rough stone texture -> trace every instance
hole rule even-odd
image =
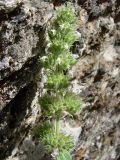
[[[31,74],[35,73],[37,71],[32,71],[25,81],[23,76],[24,72],[22,70],[21,74],[22,73],[21,77],[17,78],[19,75],[19,71],[18,73],[16,72],[23,69],[26,64],[26,63],[30,63],[32,62],[27,62],[33,57],[44,54],[44,40],[45,26],[44,26],[47,21],[51,16],[51,11],[52,7],[51,5],[44,2],[38,1],[33,1],[35,2],[30,1],[26,2],[22,1],[11,1],[3,2],[3,6],[4,6],[0,11],[0,17],[4,17],[0,20],[0,81],[1,85],[0,90],[0,106],[1,110],[11,99],[13,99],[20,89],[21,88],[22,88],[33,79]],[[8,77],[14,78],[14,83],[13,80],[10,83],[10,78]],[[34,61],[34,63],[32,64],[36,65],[35,69],[33,70],[37,70],[37,66]],[[24,82],[22,82],[21,80],[22,78]],[[30,68],[28,72],[30,72]]]
[[[46,25],[52,15],[53,9],[53,4],[40,0],[0,0],[0,159],[6,159],[7,156],[9,156],[14,147],[19,145],[31,128],[32,128],[39,117],[39,111],[37,105],[37,98],[38,94],[37,90],[37,86],[35,78],[39,73],[40,67],[38,63],[38,57],[45,54],[45,44],[46,46],[45,37]]]
[[[80,113],[76,115],[76,126],[80,128],[80,136],[73,155],[75,160],[120,160],[120,0],[79,0],[75,6],[79,17],[78,24],[78,31],[81,35],[80,41],[75,43],[72,49],[74,54],[79,55],[80,59],[70,72],[71,79],[75,79],[71,82],[71,86],[74,92],[80,95],[85,103]],[[0,158],[3,160],[47,160],[46,154],[42,149],[40,145],[33,141],[33,136],[32,138],[28,136],[28,132],[31,132],[31,128],[39,121],[39,116],[40,116],[37,104],[37,99],[38,95],[36,82],[34,80],[39,71],[39,66],[37,63],[38,55],[44,54],[44,43],[45,25],[51,15],[52,5],[47,2],[42,2],[38,0],[0,0],[0,27],[0,106],[1,110],[0,115]],[[60,5],[54,1],[54,6]]]
[[[80,55],[80,59],[78,63],[73,67],[71,76],[76,80],[77,91],[83,99],[85,105],[82,109],[80,115],[78,116],[78,120],[82,128],[82,132],[79,138],[79,140],[74,153],[74,160],[120,160],[120,21],[118,15],[120,10],[120,6],[119,1],[114,0],[110,1],[102,0],[94,1],[88,0],[86,1],[80,1],[79,14],[80,19],[79,22],[79,27],[78,31],[81,33],[81,37],[80,42],[75,43],[75,47],[73,47],[74,53],[78,53]],[[73,91],[75,91],[74,85],[73,83]]]

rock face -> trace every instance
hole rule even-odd
[[[46,25],[47,21],[51,18],[52,14],[53,8],[52,4],[43,1],[33,0],[26,1],[24,0],[0,0],[0,160],[5,159],[9,154],[17,143],[21,141],[25,135],[32,126],[37,116],[38,110],[35,110],[34,101],[37,100],[37,85],[35,79],[39,72],[40,68],[38,62],[38,58],[40,55],[44,55],[45,51],[45,35]],[[30,115],[33,115],[33,121],[29,120]]]
[[[80,54],[80,59],[78,63],[73,68],[73,76],[77,83],[78,88],[83,89],[80,91],[80,95],[85,103],[85,105],[82,109],[80,114],[78,118],[80,124],[82,128],[82,132],[79,138],[78,144],[76,147],[75,160],[120,160],[120,21],[118,17],[118,13],[120,16],[120,5],[119,1],[107,1],[103,0],[95,1],[88,0],[86,1],[80,1],[79,4],[80,5],[79,14],[80,19],[79,23],[80,26],[78,30],[81,34],[80,42],[76,43],[76,47],[73,48],[74,52]]]
[[[2,17],[0,20],[0,74],[0,78],[2,86],[0,89],[0,105],[1,109],[12,99],[13,99],[20,89],[24,87],[24,86],[32,80],[32,74],[30,77],[31,71],[25,81],[23,70],[21,77],[18,78],[16,75],[19,75],[19,70],[22,70],[23,66],[25,69],[29,64],[30,63],[32,58],[44,53],[44,41],[45,28],[44,26],[46,21],[50,18],[51,14],[50,12],[51,8],[50,4],[44,3],[41,2],[36,0],[37,1],[31,2],[33,1],[28,2],[20,1],[15,1],[11,0],[13,1],[4,1],[0,3],[1,4],[2,4],[0,12],[0,17]],[[11,82],[7,82],[10,78],[8,77],[14,78],[14,83],[12,79]],[[19,82],[19,79],[23,79],[24,82]],[[35,73],[36,71],[32,72]],[[35,64],[35,62],[32,63]],[[26,72],[25,75],[27,74]]]
[[[74,160],[120,160],[120,67],[120,0],[79,0],[75,6],[78,13],[78,31],[81,35],[80,41],[75,43],[72,49],[74,54],[78,54],[81,58],[78,62],[72,69],[72,77],[75,80],[71,83],[73,86],[73,91],[80,95],[85,103],[85,104],[77,118],[78,123],[81,131],[74,153]],[[38,93],[37,85],[35,80],[39,73],[40,67],[38,63],[38,57],[45,54],[45,33],[46,25],[52,15],[53,8],[52,4],[47,1],[37,0],[0,0],[0,160],[43,160],[42,157],[44,157],[44,153],[39,144],[35,144],[32,140],[32,138],[27,136],[39,119],[40,114],[38,109],[38,105],[37,101]],[[60,2],[58,0],[54,5],[58,6]],[[49,159],[47,156],[43,159],[45,160]]]

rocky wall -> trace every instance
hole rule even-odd
[[[120,0],[79,0],[75,2],[76,14],[78,17],[78,31],[81,36],[80,40],[75,43],[71,49],[79,58],[78,63],[70,70],[71,82],[71,89],[83,99],[84,104],[80,113],[76,115],[76,124],[80,129],[80,134],[73,155],[75,160],[120,160],[120,78]],[[53,7],[52,3],[40,1],[41,0],[0,0],[0,110],[0,158],[3,160],[47,160],[46,154],[45,154],[40,145],[33,141],[33,137],[30,137],[28,133],[39,120],[40,113],[37,101],[38,93],[37,85],[35,79],[40,69],[38,62],[38,56],[45,54],[45,30],[48,22],[52,15]],[[58,6],[65,1],[53,1],[54,8]]]
[[[53,4],[39,0],[28,0],[30,1],[24,0],[0,0],[0,158],[1,160],[8,156],[16,145],[21,142],[24,136],[26,135],[37,119],[39,110],[36,108],[35,101],[37,101],[37,85],[36,78],[39,74],[40,68],[38,61],[38,57],[45,54],[45,39],[46,25],[49,19],[51,18],[53,10]],[[34,116],[31,121],[31,115]]]

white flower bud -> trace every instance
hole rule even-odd
[[[61,62],[61,58],[57,58],[56,62],[58,63],[56,64],[60,64]]]
[[[61,24],[60,27],[61,31],[64,27],[64,24]]]
[[[40,59],[44,62],[47,58],[47,56],[44,56]]]
[[[69,45],[67,44],[65,44],[64,47],[65,49],[69,49]]]
[[[56,34],[56,30],[52,29],[51,31],[53,34],[54,36]]]
[[[47,45],[48,49],[51,45],[51,43],[48,43]]]

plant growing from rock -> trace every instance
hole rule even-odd
[[[80,106],[80,101],[78,97],[79,96],[74,95],[76,94],[70,93],[66,93],[65,95],[57,94],[57,96],[52,96],[46,95],[40,98],[40,104],[42,108],[43,112],[44,115],[47,116],[52,116],[56,118],[60,118],[62,112],[65,111],[70,112],[68,113],[73,114],[77,112],[78,110],[79,112]]]
[[[72,140],[71,137],[67,136],[66,136],[62,133],[60,133],[60,128],[59,123],[56,119],[54,123],[45,122],[37,127],[34,133],[40,143],[42,143],[47,150],[51,152],[51,150],[55,149],[59,149],[59,152],[62,152],[63,150],[67,150],[69,151],[73,146],[74,145]]]
[[[51,124],[45,123],[39,126],[35,131],[35,135],[40,142],[51,152],[56,149],[58,150],[57,159],[58,160],[71,160],[70,151],[73,147],[73,144],[72,139],[70,136],[66,136],[60,132],[59,120],[63,111],[66,111],[72,114],[76,113],[80,108],[81,103],[79,98],[68,90],[69,82],[70,84],[69,79],[65,73],[66,73],[66,71],[70,69],[70,67],[76,63],[76,61],[73,57],[71,51],[70,53],[70,48],[72,45],[77,39],[78,38],[75,31],[76,29],[76,18],[74,12],[71,7],[69,5],[62,7],[61,7],[57,10],[56,15],[53,19],[50,27],[48,30],[49,43],[48,44],[47,55],[41,58],[40,61],[41,64],[45,70],[46,76],[47,78],[44,87],[47,91],[39,100],[41,107],[43,115],[47,117],[53,117],[55,123]]]

